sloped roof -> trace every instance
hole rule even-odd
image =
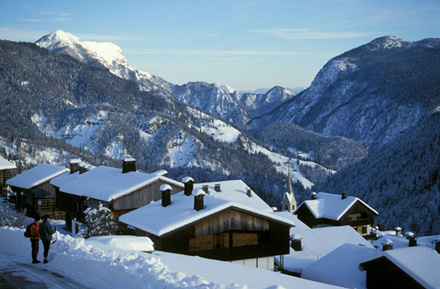
[[[204,208],[199,211],[194,211],[194,197],[185,195],[181,192],[172,196],[170,205],[166,207],[161,206],[161,201],[151,203],[143,207],[123,215],[118,220],[122,222],[157,236],[161,236],[214,214],[230,208],[234,208],[245,211],[257,216],[290,226],[294,226],[294,223],[273,213],[269,206],[262,201],[253,191],[251,198],[246,195],[247,185],[241,181],[226,181],[213,183],[195,184],[193,194],[200,188],[207,184],[210,189],[208,194],[204,196]],[[213,186],[218,183],[221,184],[222,191],[218,193],[213,190]]]
[[[303,270],[301,277],[302,278],[324,283],[350,288],[366,288],[366,272],[360,270],[359,265],[365,258],[376,253],[374,248],[347,243],[342,245]]]
[[[179,187],[183,188],[183,184],[163,176],[167,171],[160,171],[150,174],[138,172],[132,172],[122,173],[121,169],[114,168],[103,166],[99,166],[88,172],[81,174],[73,181],[64,183],[60,187],[60,191],[65,193],[87,197],[107,202],[130,193],[157,181],[160,180],[173,184]]]
[[[16,169],[14,168],[16,168],[16,164],[11,162],[10,162],[2,157],[0,155],[0,170]]]
[[[332,194],[321,192],[316,195],[316,200],[306,200],[299,206],[297,210],[304,205],[306,206],[316,219],[323,218],[333,220],[339,220],[356,202],[360,202],[373,212],[374,214],[378,215],[379,213],[367,204],[360,199],[356,197],[348,196],[344,199],[341,198],[341,195]]]
[[[10,179],[6,183],[7,185],[14,186],[20,188],[26,189],[30,189],[50,180],[55,177],[69,170],[64,167],[56,166],[45,164],[40,164]]]
[[[50,181],[50,184],[59,188],[63,185],[76,180],[80,175],[80,172],[78,171],[74,173],[73,174],[68,171],[54,178]],[[87,171],[94,169],[96,167],[84,163],[84,165],[83,166],[87,168]],[[79,159],[75,159],[70,161],[70,163],[81,163]]]
[[[362,265],[384,257],[393,263],[419,283],[426,288],[440,288],[439,267],[440,269],[440,254],[435,251],[434,249],[423,246],[418,246],[412,247],[382,251],[380,253],[372,255],[363,260]]]
[[[301,237],[302,251],[294,251],[291,247],[290,254],[284,256],[284,265],[287,270],[294,272],[301,273],[306,268],[339,247],[345,244],[352,244],[358,246],[358,245],[369,248],[375,248],[350,226],[333,226],[329,227],[326,227],[310,229],[303,229],[291,228],[291,235],[297,237]]]

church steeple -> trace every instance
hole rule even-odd
[[[287,186],[287,190],[285,194],[284,195],[282,202],[282,210],[284,210],[289,211],[292,215],[293,213],[297,207],[297,203],[294,194],[292,184],[292,178],[290,168],[290,163],[288,163],[288,167]]]

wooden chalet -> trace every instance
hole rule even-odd
[[[71,171],[70,177],[63,180],[55,180],[51,183],[57,186],[57,206],[66,213],[66,225],[69,227],[73,218],[80,222],[85,222],[84,210],[89,207],[97,208],[101,202],[105,207],[110,208],[116,220],[121,215],[130,211],[141,207],[153,201],[160,200],[161,196],[159,187],[164,184],[168,184],[172,189],[173,194],[183,189],[183,184],[166,177],[167,172],[162,170],[150,174],[137,172],[135,160],[131,159],[127,159],[123,161],[123,169],[119,169],[103,166],[99,166],[88,171],[84,171],[73,169]]]
[[[416,246],[400,249],[395,249],[384,251],[365,260],[360,264],[360,268],[366,271],[366,285],[368,289],[397,288],[407,289],[428,288],[440,288],[439,267],[440,269],[440,249],[436,250],[423,246]]]
[[[3,192],[3,189],[6,185],[6,181],[16,175],[16,164],[9,161],[0,156],[0,185]]]
[[[128,227],[135,227],[134,234],[151,237],[157,250],[188,255],[195,255],[207,258],[232,262],[245,265],[272,270],[274,269],[274,255],[289,254],[289,228],[295,225],[289,220],[280,217],[251,190],[241,181],[224,181],[226,182],[198,184],[192,188],[193,184],[185,181],[185,191],[169,197],[167,192],[170,188],[166,186],[161,186],[162,201],[153,203],[121,216],[119,220]]]
[[[16,209],[21,210],[25,210],[30,215],[35,213],[55,215],[54,214],[57,209],[55,198],[56,196],[54,187],[50,184],[50,180],[68,171],[68,169],[64,167],[54,166],[46,164],[40,164],[6,181],[6,184],[10,186],[12,191],[16,194]]]
[[[352,227],[359,233],[366,238],[370,238],[370,233],[371,225],[374,224],[374,218],[379,213],[357,197],[352,197],[345,194],[340,195],[325,193],[312,194],[312,199],[304,201],[295,212],[299,219],[310,227],[312,228],[326,226],[339,226],[348,225]]]

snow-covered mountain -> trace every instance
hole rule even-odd
[[[6,105],[0,106],[0,134],[5,130],[12,136],[9,146],[14,146],[14,140],[27,138],[30,143],[34,138],[48,143],[55,138],[75,147],[94,153],[96,157],[96,166],[100,164],[100,156],[117,159],[134,157],[137,161],[139,169],[150,171],[157,169],[168,169],[173,176],[191,175],[196,179],[209,179],[242,178],[250,185],[274,198],[268,202],[276,206],[283,193],[289,158],[296,170],[293,174],[294,181],[299,181],[303,187],[310,187],[313,183],[303,174],[300,164],[313,169],[317,168],[326,175],[331,174],[335,171],[314,162],[302,162],[294,153],[271,151],[260,142],[230,124],[190,106],[186,105],[171,98],[165,98],[155,90],[146,91],[131,82],[115,76],[105,69],[82,63],[71,57],[54,54],[33,44],[0,41],[0,69],[5,72],[0,76],[0,101]],[[66,156],[57,152],[58,156],[50,157],[51,162],[66,161]]]
[[[420,118],[429,114],[440,105],[440,39],[427,39],[416,42],[410,42],[394,37],[389,36],[376,39],[369,43],[349,51],[330,60],[319,72],[309,88],[287,102],[274,111],[251,121],[252,125],[257,127],[265,126],[274,122],[290,122],[322,134],[344,136],[358,141],[370,148],[377,145],[381,145],[388,142],[417,122]]]
[[[138,82],[144,90],[161,89],[168,91],[171,89],[172,85],[159,77],[139,70],[130,66],[124,56],[121,48],[114,44],[109,42],[98,42],[84,41],[72,34],[60,30],[59,30],[44,36],[34,43],[39,46],[48,50],[56,54],[66,54],[84,63],[106,68],[112,73],[122,78]]]
[[[84,41],[69,33],[59,30],[42,37],[34,43],[56,54],[67,54],[84,63],[106,68],[116,76],[139,83],[142,89],[148,91],[154,90],[165,98],[171,96],[183,103],[200,109],[204,112],[230,122],[241,124],[247,123],[251,119],[269,111],[295,95],[297,91],[276,87],[265,93],[241,93],[224,84],[214,84],[203,82],[192,82],[182,85],[174,85],[157,76],[139,70],[130,66],[122,53],[122,49],[112,43],[103,43]]]

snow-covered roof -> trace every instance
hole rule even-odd
[[[8,185],[13,186],[25,189],[30,189],[50,180],[55,177],[68,171],[68,169],[64,167],[56,166],[45,164],[40,164],[10,179],[5,183]]]
[[[0,170],[16,169],[14,168],[16,168],[16,164],[11,162],[10,162],[2,157],[0,155]]]
[[[177,229],[227,209],[234,208],[245,211],[257,216],[290,226],[295,226],[291,220],[283,218],[272,212],[272,209],[254,193],[251,198],[246,195],[246,190],[247,186],[242,180],[210,183],[195,184],[193,194],[204,186],[208,186],[208,194],[204,196],[204,208],[198,211],[194,210],[194,197],[185,195],[181,192],[172,196],[170,205],[166,207],[162,206],[160,201],[151,203],[148,205],[123,215],[118,220],[122,222],[160,237]],[[221,192],[215,192],[214,187],[215,184],[221,184]]]
[[[146,186],[159,180],[165,181],[179,187],[183,188],[183,184],[163,176],[167,171],[160,171],[150,174],[138,172],[132,172],[122,173],[121,169],[114,168],[103,166],[99,166],[88,172],[81,174],[73,181],[62,184],[60,188],[61,192],[87,197],[107,202],[132,192]]]
[[[287,211],[278,211],[280,212],[276,212],[276,214],[284,218],[289,219],[295,224],[295,227],[291,228],[291,235],[292,235],[296,232],[297,232],[301,230],[310,229],[310,227],[308,226],[300,220],[299,220],[297,216],[294,215]]]
[[[393,244],[393,249],[406,248],[409,246],[409,240],[404,236],[388,235],[384,235],[376,240],[372,240],[371,243],[374,246],[381,249],[384,242],[384,240],[390,240]],[[422,246],[430,248],[434,248],[434,244],[436,240],[440,240],[440,235],[435,235],[431,236],[416,237],[418,247],[419,246]]]
[[[417,246],[413,247],[410,247],[385,251],[381,251],[380,253],[369,256],[363,260],[362,264],[384,257],[389,260],[414,279],[419,283],[426,288],[440,288],[439,267],[440,269],[440,254],[435,251],[434,249],[423,246]]]
[[[369,248],[375,248],[350,226],[333,226],[331,227],[326,227],[310,229],[297,229],[296,227],[291,229],[291,235],[296,234],[300,234],[302,238],[301,247],[302,245],[302,251],[295,251],[290,248],[290,254],[284,256],[284,265],[287,270],[294,272],[301,273],[306,268],[321,258],[325,256],[337,248],[347,243],[349,244],[358,245]]]
[[[340,195],[321,192],[316,195],[316,200],[306,200],[299,206],[297,210],[302,206],[305,205],[313,215],[316,219],[323,218],[333,220],[338,220],[358,201],[360,202],[372,211],[378,216],[378,212],[371,207],[360,199],[356,197],[348,196],[346,198],[342,199],[341,195]]]
[[[306,268],[304,270],[301,275],[302,278],[324,283],[350,288],[366,288],[366,272],[360,270],[359,265],[365,258],[376,253],[375,249],[368,247],[347,243],[342,245],[314,263]]]

